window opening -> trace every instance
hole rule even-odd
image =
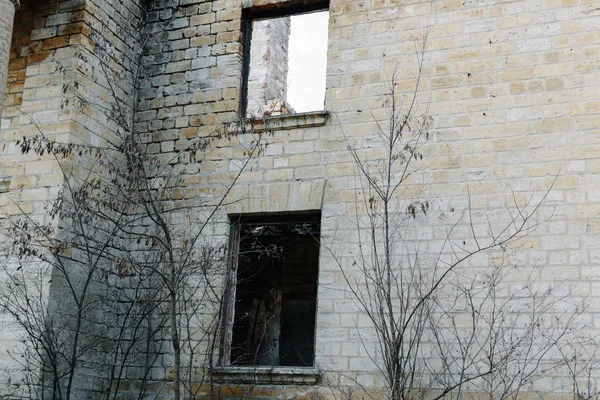
[[[247,20],[246,31],[250,34],[246,37],[245,48],[246,65],[244,80],[245,92],[242,102],[243,110],[248,118],[291,114],[302,112],[319,111],[324,109],[327,47],[329,12],[325,8],[308,13],[298,14],[291,12],[271,18],[265,18],[260,14],[253,15]]]
[[[229,312],[233,312],[225,337],[225,364],[241,366],[287,366],[308,367],[313,366],[319,248],[320,214],[313,214],[295,218],[262,218],[258,220],[241,219],[234,226],[233,240],[238,242],[232,245],[233,261],[238,265],[233,265]]]

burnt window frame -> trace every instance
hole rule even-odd
[[[235,312],[239,250],[242,225],[269,225],[310,222],[318,224],[319,234],[317,241],[321,238],[322,217],[321,210],[307,210],[309,211],[279,213],[230,215],[230,233],[229,250],[230,260],[225,278],[225,286],[221,332],[220,348],[218,357],[219,363],[217,371],[250,371],[255,372],[267,370],[273,373],[279,373],[289,374],[299,370],[311,370],[317,375],[316,369],[316,340],[318,305],[319,267],[320,255],[320,247],[317,259],[315,283],[316,287],[315,298],[315,311],[313,331],[313,366],[291,366],[281,365],[277,366],[259,365],[236,365],[230,363],[231,351],[233,340],[233,330],[235,319]],[[309,378],[304,384],[310,384],[318,382]],[[288,383],[298,383],[298,379]],[[284,384],[289,382],[282,381],[278,383]]]
[[[246,8],[242,10],[242,27],[241,38],[243,47],[242,62],[242,83],[238,113],[241,118],[247,118],[248,94],[250,67],[252,32],[252,28],[254,20],[270,19],[288,16],[298,15],[322,11],[328,11],[330,7],[330,0],[294,0],[278,3],[274,3]]]

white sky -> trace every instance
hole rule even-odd
[[[325,83],[328,34],[329,11],[299,15],[291,17],[291,33],[289,43],[289,61],[287,102],[298,112],[324,110]]]

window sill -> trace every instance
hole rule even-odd
[[[324,110],[318,111],[264,117],[260,118],[248,119],[249,127],[253,132],[260,133],[258,132],[271,131],[286,130],[321,126],[325,125],[329,117],[329,112]]]
[[[291,367],[269,367],[265,366],[247,367],[241,367],[229,366],[215,368],[212,372],[212,377],[215,382],[220,383],[259,384],[303,385],[314,385],[320,383],[320,375],[317,369],[313,368]]]

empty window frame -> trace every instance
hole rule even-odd
[[[281,115],[324,110],[328,27],[329,15],[327,2],[320,2],[299,7],[267,10],[262,12],[250,9],[244,11],[244,65],[243,92],[240,111],[248,118]]]
[[[290,216],[239,218],[232,224],[232,261],[227,292],[226,320],[222,360],[223,365],[246,366],[259,366],[312,367],[314,363],[314,343],[316,312],[320,227],[320,212]]]

